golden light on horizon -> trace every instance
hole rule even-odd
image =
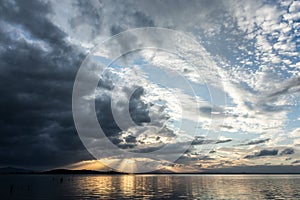
[[[109,170],[109,168],[101,162],[97,160],[84,160],[86,161],[81,161],[77,163],[76,163],[66,166],[66,168],[73,170],[80,170],[84,169],[89,170],[97,170],[102,171],[100,170],[106,171],[104,170]]]
[[[115,169],[120,172],[134,173],[136,169],[136,160],[134,159],[106,159],[102,161],[105,163],[106,163],[114,169]]]

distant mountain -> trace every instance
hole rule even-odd
[[[0,174],[4,174],[15,173],[29,173],[34,171],[32,170],[22,168],[8,167],[2,167],[4,168],[0,168]]]
[[[78,170],[60,169],[55,169],[47,171],[40,172],[22,168],[8,167],[2,167],[4,168],[0,168],[0,174],[125,174],[127,173],[123,173],[114,171],[102,171],[88,170],[82,169],[84,170]]]
[[[211,170],[207,170],[199,172],[195,171],[183,172],[177,172],[171,171],[167,169],[160,169],[152,172],[144,173],[136,173],[139,174],[281,174],[279,173],[288,174],[300,174],[300,166],[238,166],[240,167],[224,168],[217,169]],[[40,172],[22,168],[7,167],[0,168],[0,174],[105,174],[129,174],[127,173],[112,171],[105,171],[85,170],[86,169],[80,170],[59,169],[55,169],[47,171]]]

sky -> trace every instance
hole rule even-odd
[[[117,1],[47,0],[32,1],[2,0],[0,6],[0,166],[13,166],[41,170],[64,167],[75,169],[106,169],[110,167],[122,171],[128,171],[133,161],[138,169],[159,168],[177,172],[215,170],[225,170],[233,172],[248,169],[252,171],[268,170],[300,172],[300,5],[300,1],[234,1],[205,0],[193,1],[176,0],[154,1]],[[74,123],[74,89],[81,70],[84,74],[80,93],[86,107],[79,111],[81,123]],[[95,115],[104,134],[100,137],[91,125],[91,110],[95,110]],[[102,145],[106,137],[114,146],[125,154],[120,154]],[[93,80],[98,81],[95,89],[90,93],[83,85]],[[134,153],[135,159],[123,158]]]

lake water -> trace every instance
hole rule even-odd
[[[96,199],[300,199],[300,175],[0,175],[0,199]]]

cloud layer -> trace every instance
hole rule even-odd
[[[16,0],[5,0],[0,2],[0,130],[1,134],[0,147],[0,165],[11,165],[42,168],[61,166],[93,158],[84,147],[77,134],[72,117],[72,89],[77,71],[83,60],[93,47],[111,36],[132,28],[147,27],[162,27],[184,32],[199,44],[200,49],[186,43],[180,45],[181,53],[186,59],[181,58],[168,52],[148,50],[141,51],[134,55],[130,54],[121,57],[107,74],[100,77],[96,97],[96,108],[98,120],[108,138],[120,148],[134,152],[149,152],[160,148],[167,143],[178,149],[183,142],[173,139],[182,133],[192,144],[188,151],[177,161],[181,167],[188,166],[197,169],[271,164],[269,165],[299,165],[300,136],[299,131],[300,69],[299,52],[300,24],[300,6],[299,1],[211,1],[99,1],[49,1],[43,0],[31,2]],[[126,108],[128,102],[131,120],[139,126],[126,126],[121,128],[114,118],[111,105],[121,114]],[[132,40],[118,43],[114,52],[128,47],[139,41],[133,35]],[[110,62],[108,52],[98,52],[98,62]],[[208,130],[218,129],[218,137],[206,135]],[[193,87],[196,94],[192,94],[185,83],[186,78]],[[185,124],[184,131],[177,130],[180,123]],[[168,40],[166,36],[157,39],[162,43]],[[199,64],[195,68],[186,60]],[[203,156],[204,150],[214,152]],[[92,73],[92,79],[100,76]],[[170,165],[162,159],[161,164]],[[226,96],[226,104],[221,100]],[[183,111],[186,117],[181,119]],[[212,102],[211,97],[218,100]],[[125,66],[133,67],[128,70]],[[214,91],[210,95],[207,91]],[[213,119],[218,123],[212,123]]]

